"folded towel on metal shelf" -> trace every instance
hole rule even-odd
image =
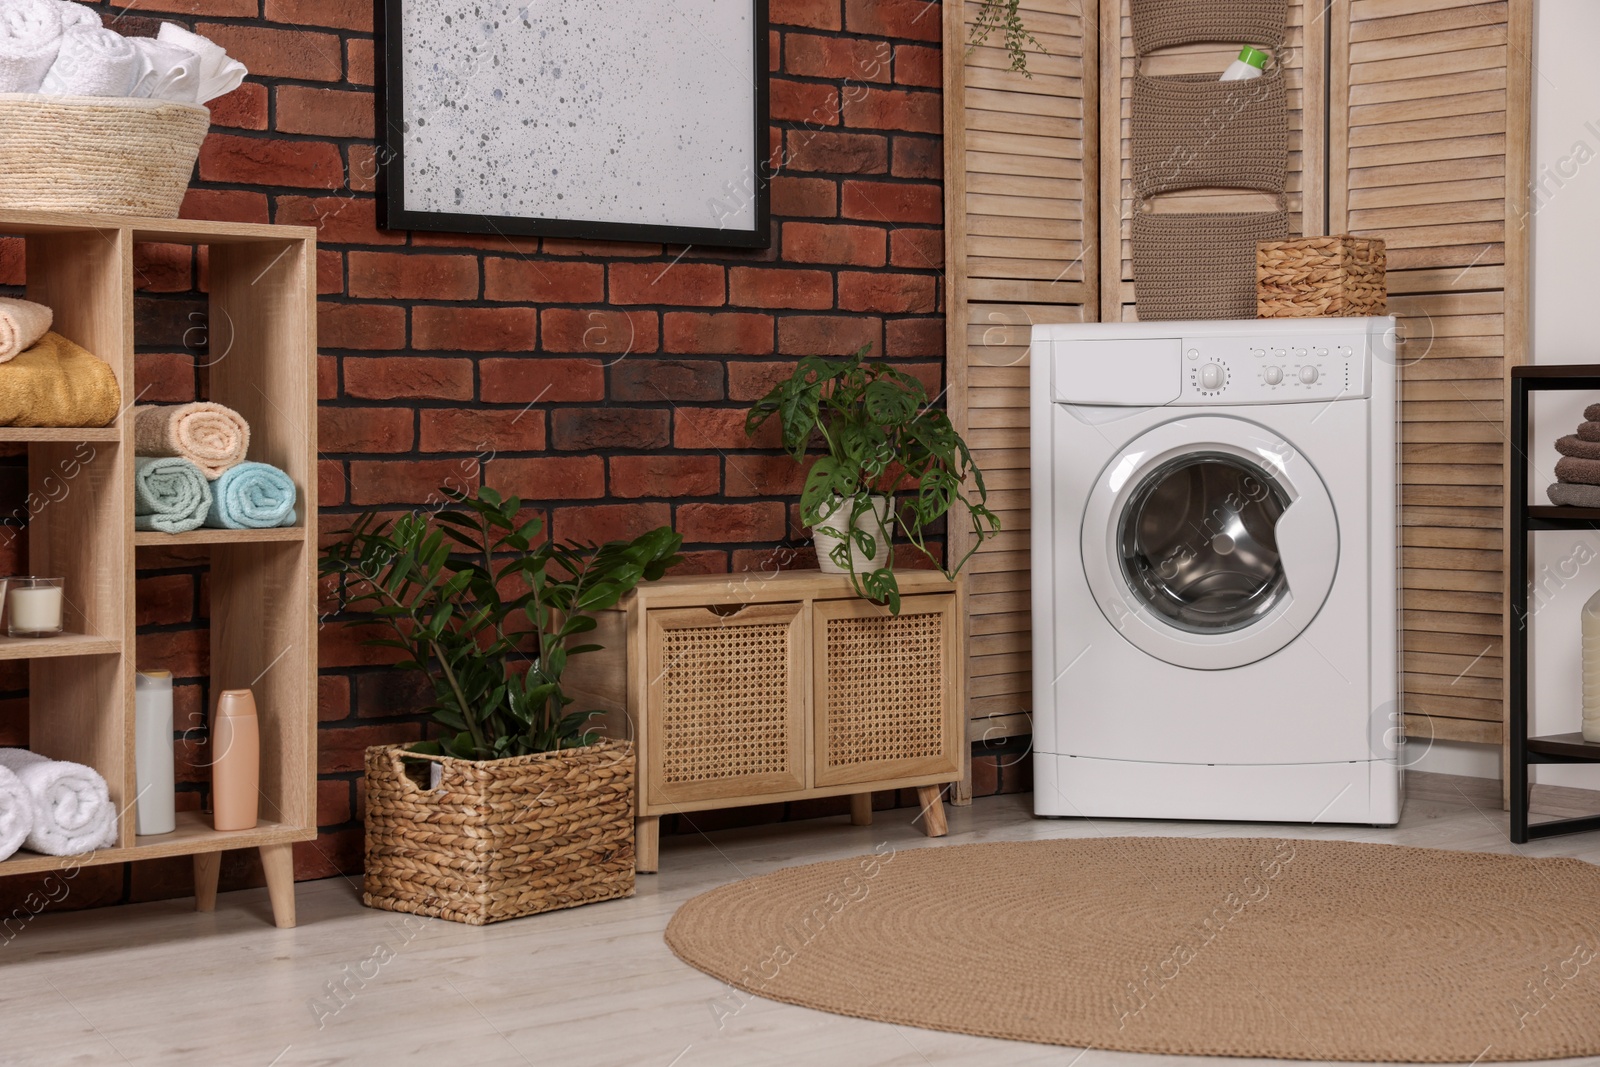
[[[197,103],[200,89],[200,57],[187,49],[146,38],[130,39],[139,55],[139,73],[129,95],[138,98],[148,98],[193,105]]]
[[[158,42],[187,49],[199,57],[198,80],[198,103],[205,104],[238,88],[247,73],[247,68],[227,55],[225,50],[210,40],[171,23],[163,23],[157,35]]]
[[[106,362],[55,332],[47,332],[35,345],[0,366],[0,426],[29,427],[103,427],[114,423],[121,405],[121,391],[113,370]]]
[[[16,774],[6,767],[0,766],[0,861],[10,858],[25,842],[34,825],[36,813],[31,795]]]
[[[0,93],[37,93],[57,58],[64,29],[61,9],[55,0],[6,0],[0,7]]]
[[[50,328],[53,322],[53,312],[48,306],[21,299],[0,297],[0,363],[7,362],[39,341]]]
[[[298,492],[291,478],[282,470],[264,463],[248,462],[231,468],[212,484],[213,502],[204,524],[209,527],[236,529],[261,529],[295,525],[297,517],[295,507]]]
[[[1591,422],[1600,422],[1600,403],[1595,403],[1586,407],[1584,411],[1584,420]]]
[[[1600,508],[1600,485],[1592,485],[1558,482],[1548,486],[1546,492],[1552,503],[1559,506],[1590,508]]]
[[[138,406],[133,410],[135,455],[152,456],[177,456],[194,462],[207,477],[214,480],[229,469],[243,462],[248,452],[250,437],[249,424],[237,412],[223,405],[207,402],[195,402],[190,404]]]
[[[1589,485],[1600,485],[1600,460],[1587,459],[1569,456],[1564,456],[1556,463],[1555,474],[1559,482]]]
[[[1589,441],[1600,441],[1600,421],[1585,421],[1579,425],[1575,435],[1582,440]]]
[[[203,526],[213,501],[211,483],[195,463],[180,457],[135,457],[135,529],[179,534]]]
[[[59,53],[40,87],[40,92],[49,95],[104,97],[127,97],[133,88],[140,69],[139,53],[128,38],[104,27],[79,25],[66,29],[62,36]]]
[[[1556,449],[1561,455],[1585,459],[1600,460],[1600,441],[1586,440],[1574,435],[1568,435],[1558,439],[1555,444]]]
[[[32,827],[25,841],[25,848],[48,855],[59,856],[79,855],[117,844],[117,812],[110,800],[105,779],[90,767],[71,762],[54,761],[25,749],[0,748],[0,765],[14,773],[30,794],[35,809]]]

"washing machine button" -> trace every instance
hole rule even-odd
[[[1318,367],[1308,365],[1300,368],[1298,377],[1301,382],[1308,385],[1314,384],[1318,381],[1319,375]]]
[[[1281,384],[1284,378],[1283,368],[1275,366],[1268,366],[1264,369],[1263,376],[1266,384],[1273,386]]]
[[[1225,371],[1223,367],[1215,363],[1208,363],[1200,370],[1200,382],[1203,389],[1210,390],[1216,390],[1222,387],[1226,379]]]

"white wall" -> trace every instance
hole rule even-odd
[[[1600,5],[1591,0],[1541,0],[1536,6],[1534,73],[1535,141],[1534,145],[1532,361],[1541,364],[1600,363],[1600,64],[1595,63],[1595,44],[1600,41]],[[1600,536],[1589,534],[1544,534],[1534,537],[1531,661],[1533,733],[1542,734],[1576,731],[1581,723],[1580,615],[1584,602],[1600,588]],[[1535,407],[1529,472],[1536,503],[1548,503],[1544,489],[1554,478],[1555,438],[1574,432],[1586,404],[1600,402],[1600,389],[1593,394],[1551,394]],[[1600,789],[1600,767],[1538,767],[1537,781]]]

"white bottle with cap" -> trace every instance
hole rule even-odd
[[[1262,77],[1268,57],[1267,53],[1250,46],[1245,46],[1241,51],[1238,58],[1226,69],[1219,80],[1225,82],[1255,79]]]
[[[135,723],[136,743],[136,834],[143,836],[171,833],[175,830],[175,782],[173,680],[169,670],[139,671],[136,680]]]

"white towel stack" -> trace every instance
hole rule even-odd
[[[30,794],[19,778],[8,768],[0,766],[0,861],[10,858],[25,842],[35,823],[35,807]]]
[[[32,823],[23,846],[36,852],[54,856],[75,856],[111,847],[117,843],[117,813],[110,800],[105,780],[91,768],[72,762],[54,761],[25,749],[0,748],[0,766],[14,775],[28,792],[34,807]]]
[[[188,104],[203,104],[238,88],[248,71],[212,41],[173,24],[163,24],[156,39],[127,38],[103,26],[98,12],[69,0],[0,0],[0,93],[149,98]]]

